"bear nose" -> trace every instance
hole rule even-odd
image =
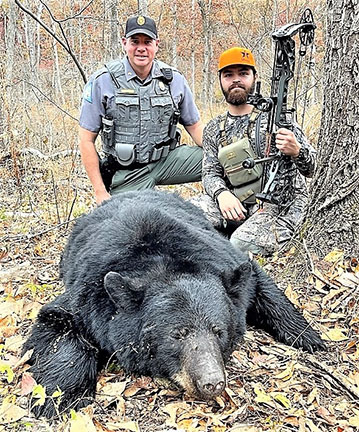
[[[202,396],[206,398],[212,398],[217,396],[222,393],[225,387],[225,381],[222,379],[215,379],[215,377],[211,378],[213,379],[208,379],[203,383],[198,383],[198,388]]]

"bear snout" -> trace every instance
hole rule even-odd
[[[225,388],[225,377],[221,370],[217,370],[210,374],[207,373],[206,376],[202,377],[195,383],[197,390],[198,395],[204,400],[211,399],[221,394]]]
[[[222,353],[216,337],[212,334],[203,333],[188,339],[185,343],[183,348],[181,370],[174,378],[189,394],[196,396],[204,400],[212,399],[222,393],[226,385],[226,381],[224,363]]]

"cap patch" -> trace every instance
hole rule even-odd
[[[137,19],[137,24],[140,25],[144,25],[145,23],[145,18],[143,16],[139,16]]]

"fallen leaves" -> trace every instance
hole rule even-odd
[[[353,411],[355,415],[349,418],[348,421],[350,426],[358,427],[359,429],[359,410],[357,409],[353,409]]]
[[[16,422],[28,414],[26,410],[12,403],[8,402],[4,400],[0,408],[0,422],[3,423],[11,423]]]
[[[79,413],[72,411],[71,410],[70,431],[71,432],[96,432],[96,428],[92,420],[88,414],[84,413]]]
[[[9,362],[4,361],[0,361],[0,373],[5,374],[6,374],[6,379],[8,383],[11,383],[13,380],[14,376],[14,372],[9,363]]]
[[[61,392],[46,396],[46,389],[36,384],[25,363],[29,356],[20,357],[22,343],[40,307],[63,288],[58,279],[57,263],[63,246],[61,237],[55,230],[38,239],[7,248],[0,276],[4,286],[0,303],[0,370],[2,402],[0,408],[0,423],[14,425],[20,430],[29,418],[34,425],[33,430],[46,430],[52,432],[94,432],[131,431],[136,432],[169,431],[252,432],[278,431],[315,432],[352,432],[359,427],[359,412],[357,405],[359,390],[359,308],[358,304],[359,266],[357,259],[346,260],[341,251],[334,251],[321,261],[315,261],[315,272],[301,286],[291,272],[289,283],[284,284],[286,294],[297,307],[302,309],[307,319],[321,331],[328,343],[329,351],[311,356],[298,350],[274,342],[268,334],[260,331],[247,331],[244,343],[238,346],[227,365],[228,381],[226,391],[214,401],[200,402],[185,395],[180,391],[167,388],[164,383],[144,377],[130,377],[121,372],[103,372],[98,382],[96,402],[89,407],[50,422],[35,419],[29,412],[29,406],[43,403],[46,397],[59,398]],[[283,268],[292,268],[287,256],[273,261],[274,277],[278,280]]]
[[[335,328],[327,330],[325,333],[322,334],[322,339],[324,340],[337,342],[347,340],[348,338],[349,337],[345,334],[346,330],[346,329]]]

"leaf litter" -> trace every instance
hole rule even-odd
[[[96,401],[88,407],[53,420],[35,419],[30,412],[30,407],[48,397],[46,389],[36,383],[29,372],[26,362],[29,354],[21,358],[21,347],[41,306],[63,291],[63,286],[58,277],[58,263],[72,223],[61,223],[71,219],[71,215],[58,211],[69,207],[63,202],[59,208],[59,193],[56,200],[51,200],[45,187],[30,192],[37,212],[29,210],[28,201],[24,199],[19,203],[4,186],[0,191],[2,204],[9,210],[2,226],[0,254],[0,431],[108,432],[121,430],[139,432],[169,431],[260,432],[264,431],[333,432],[355,432],[359,427],[359,291],[359,266],[357,257],[345,257],[341,251],[335,249],[322,260],[312,256],[313,272],[296,249],[261,262],[264,267],[327,342],[329,351],[312,355],[275,342],[266,332],[249,328],[243,343],[234,351],[227,365],[227,387],[221,396],[210,402],[203,402],[187,396],[172,383],[145,377],[127,376],[121,369],[108,367],[99,376]],[[79,208],[91,209],[93,201],[83,171],[78,173]],[[173,188],[185,197],[197,193],[202,187],[192,184],[189,189],[184,185]],[[0,177],[10,176],[8,170],[0,166]],[[44,163],[39,169],[49,169]],[[60,391],[50,397],[59,397]],[[27,218],[18,216],[27,213]]]

